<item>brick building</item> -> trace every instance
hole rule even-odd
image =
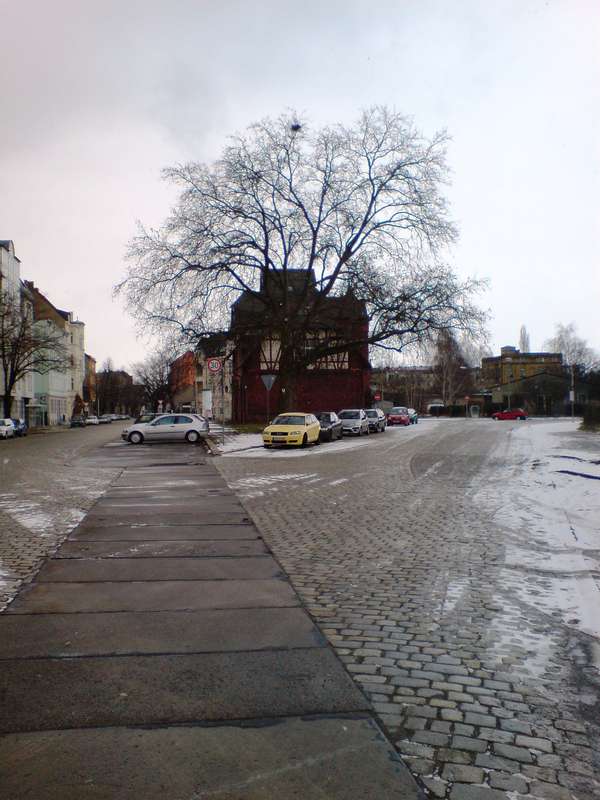
[[[294,308],[292,315],[297,320],[305,307],[311,309],[310,324],[302,334],[307,348],[347,341],[357,342],[341,352],[325,356],[307,367],[299,378],[296,389],[296,405],[301,411],[336,410],[346,407],[363,407],[370,403],[370,383],[371,369],[368,357],[368,320],[365,304],[351,294],[333,297],[324,295],[317,287],[314,272],[305,270],[287,270],[285,282],[287,302]],[[284,404],[278,379],[280,345],[275,326],[270,326],[265,311],[284,290],[279,278],[267,275],[258,292],[244,292],[232,306],[231,327],[228,337],[232,343],[232,416],[236,422],[262,421],[276,413]],[[262,378],[268,374],[276,377],[269,394]]]
[[[187,351],[170,363],[169,376],[169,394],[172,408],[175,410],[186,410],[190,411],[196,408],[195,390],[196,374],[196,359],[193,351]]]

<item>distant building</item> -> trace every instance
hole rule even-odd
[[[96,408],[97,393],[96,376],[96,359],[85,352],[84,359],[85,365],[83,387],[83,394],[82,398],[88,413],[92,413]]]
[[[562,353],[539,352],[523,353],[513,346],[506,346],[501,349],[501,355],[482,359],[481,378],[481,387],[486,396],[486,410],[491,411],[501,407],[508,408],[523,407],[529,414],[545,416],[569,413],[571,378],[569,371],[563,363]],[[575,401],[578,406],[588,402],[589,388],[585,382],[579,382],[576,394]]]
[[[195,410],[196,406],[195,393],[196,371],[196,359],[193,351],[187,351],[172,362],[169,367],[169,393],[173,410],[184,411],[190,411]]]
[[[562,354],[545,352],[523,353],[514,346],[503,346],[500,356],[486,357],[482,359],[480,380],[483,386],[488,387],[499,385],[526,378],[542,373],[562,375],[564,371]]]
[[[73,414],[76,398],[82,398],[85,367],[85,357],[84,350],[85,328],[84,322],[74,319],[72,312],[59,309],[30,281],[25,281],[25,286],[32,296],[35,325],[53,326],[62,337],[68,352],[68,360],[64,370],[52,370],[45,374],[35,374],[34,381],[36,404],[35,425],[54,425],[68,422]]]

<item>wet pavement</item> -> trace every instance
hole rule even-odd
[[[237,497],[230,491],[201,448],[184,445],[141,447],[123,445],[88,454],[88,467],[117,473],[110,487],[70,535],[63,551],[56,552],[0,616],[0,693],[0,796],[15,799],[34,797],[38,800],[158,797],[179,800],[217,796],[225,800],[292,797],[344,799],[418,798],[417,785],[374,719],[370,704],[307,613]]]
[[[304,457],[234,454],[218,459],[218,468],[237,492],[315,619],[356,681],[371,699],[381,721],[416,777],[431,796],[456,800],[503,800],[523,797],[565,800],[600,798],[600,682],[598,670],[599,637],[558,601],[589,581],[589,615],[598,617],[598,591],[592,566],[573,574],[544,570],[544,561],[580,557],[586,532],[588,561],[600,552],[599,504],[572,484],[562,487],[551,465],[532,500],[522,491],[562,444],[583,459],[599,458],[600,437],[577,433],[554,440],[536,436],[550,421],[496,424],[488,420],[426,420],[411,429],[391,430],[365,441],[318,447]],[[592,493],[598,482],[586,481]]]

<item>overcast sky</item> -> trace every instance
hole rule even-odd
[[[134,324],[112,295],[112,288],[124,275],[124,253],[137,219],[155,227],[166,217],[175,195],[160,179],[161,168],[185,160],[213,161],[229,136],[259,118],[295,108],[316,124],[353,121],[360,109],[379,102],[411,116],[428,136],[445,127],[452,138],[449,155],[453,183],[447,193],[462,237],[450,257],[459,274],[490,278],[490,288],[480,302],[491,309],[492,345],[517,344],[520,326],[526,324],[535,350],[553,333],[555,324],[574,321],[591,346],[600,351],[600,4],[595,0],[384,0],[374,3],[347,0],[256,0],[248,2],[193,0],[0,0],[0,239],[13,239],[24,277],[32,280],[60,308],[71,310],[86,323],[86,349],[101,362],[109,356],[121,367],[143,358],[151,346],[136,336]]]

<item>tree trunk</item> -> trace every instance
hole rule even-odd
[[[10,418],[11,414],[12,398],[11,387],[4,392],[3,397],[3,408],[4,418]]]

